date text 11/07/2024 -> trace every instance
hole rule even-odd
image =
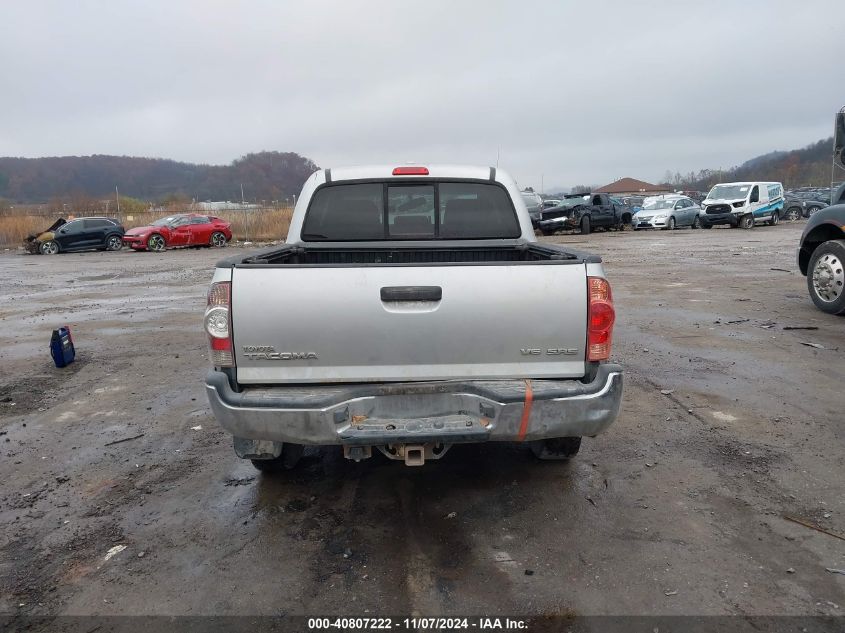
[[[427,630],[437,631],[452,630],[528,630],[528,623],[525,619],[496,617],[448,618],[437,617],[383,618],[338,617],[336,618],[309,618],[307,624],[308,630],[345,630],[349,631],[388,630],[406,630],[410,631]]]

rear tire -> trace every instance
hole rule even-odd
[[[539,440],[530,442],[530,447],[536,458],[545,461],[556,461],[567,460],[573,457],[579,452],[581,444],[581,437],[564,437]]]
[[[582,235],[586,235],[590,234],[591,230],[590,216],[586,216],[581,219],[580,226],[580,232]]]
[[[692,229],[698,229],[701,227],[700,218],[696,215],[691,226]]]
[[[218,248],[224,247],[228,244],[225,236],[222,232],[216,231],[211,235],[210,240],[210,246]]]
[[[122,246],[122,238],[118,235],[112,235],[107,238],[106,243],[106,251],[117,251],[121,250]]]
[[[277,458],[263,460],[255,459],[250,460],[255,468],[260,471],[266,473],[277,473],[291,470],[295,468],[303,455],[305,445],[288,443],[284,443],[280,454]]]
[[[779,211],[776,210],[772,215],[771,219],[768,221],[769,225],[774,226],[778,224],[780,219],[779,216]]]

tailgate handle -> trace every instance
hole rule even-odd
[[[436,302],[442,300],[442,288],[438,286],[396,286],[394,287],[382,287],[380,293],[382,302],[421,301]]]

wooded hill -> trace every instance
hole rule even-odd
[[[149,201],[160,201],[175,197],[199,200],[241,200],[241,184],[246,199],[253,202],[280,200],[299,192],[303,183],[318,167],[313,161],[296,153],[271,151],[249,154],[225,166],[187,163],[164,159],[104,155],[33,158],[0,157],[0,197],[16,203],[39,203],[76,194],[92,197],[113,197],[117,185],[121,195]]]
[[[753,158],[738,166],[726,170],[708,169],[683,175],[678,172],[667,171],[665,182],[677,188],[706,191],[719,182],[744,181],[773,181],[782,182],[787,189],[804,186],[830,186],[833,142],[832,138],[823,139],[804,148],[790,151],[776,151]]]

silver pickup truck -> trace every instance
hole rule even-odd
[[[264,472],[294,467],[306,445],[340,445],[346,458],[358,461],[372,456],[373,449],[413,466],[441,457],[453,444],[492,441],[526,442],[540,459],[566,459],[578,452],[582,436],[594,436],[608,427],[618,414],[622,392],[622,367],[608,362],[615,316],[611,292],[599,257],[536,241],[520,192],[511,178],[496,168],[456,166],[376,166],[318,170],[307,180],[295,208],[285,245],[220,261],[213,278],[204,319],[213,367],[205,381],[211,408],[222,426],[233,434],[235,452]]]

